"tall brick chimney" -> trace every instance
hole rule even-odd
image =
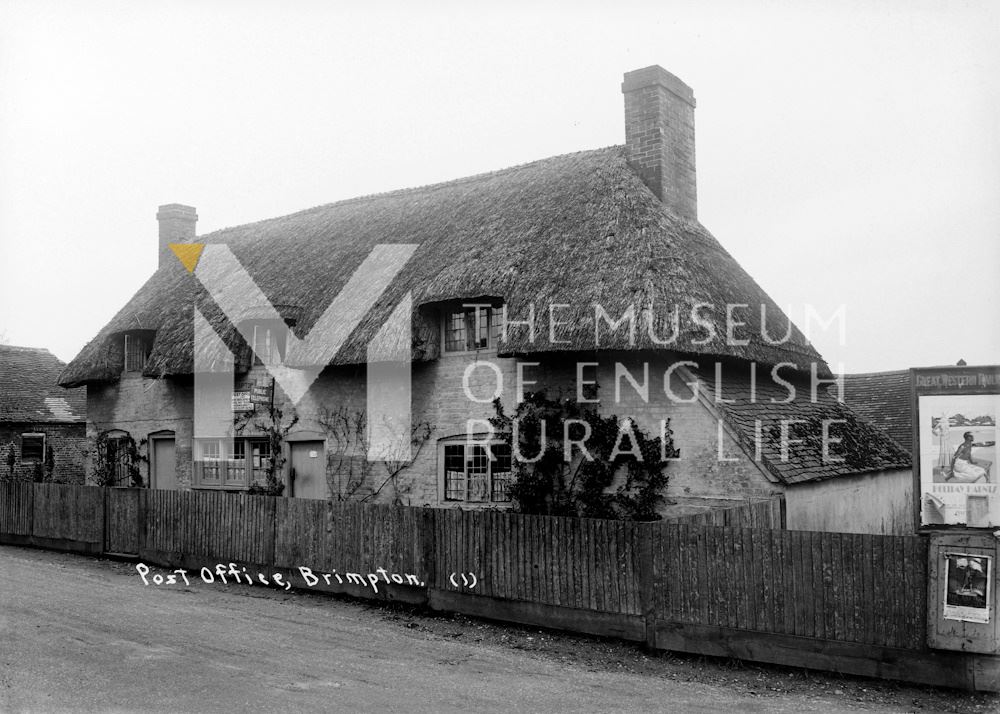
[[[159,225],[159,261],[158,266],[162,267],[172,261],[176,263],[177,259],[167,245],[173,243],[182,243],[195,241],[196,233],[197,212],[194,207],[174,203],[160,206],[156,215]]]
[[[626,154],[627,160],[668,209],[682,217],[697,220],[694,120],[695,101],[692,89],[677,77],[655,65],[625,73],[622,89],[625,99]]]

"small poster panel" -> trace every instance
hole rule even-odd
[[[961,553],[946,553],[945,558],[945,594],[943,618],[971,622],[986,623],[990,621],[991,584],[993,579],[991,556]]]

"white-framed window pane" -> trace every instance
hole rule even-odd
[[[250,442],[250,464],[252,471],[252,480],[257,481],[263,481],[266,477],[270,459],[270,444],[266,441],[256,440]]]
[[[472,337],[470,342],[469,349],[483,349],[489,347],[490,321],[490,308],[480,308],[467,310],[467,319],[470,326],[470,330]]]
[[[465,459],[465,447],[461,444],[445,445],[444,453],[445,481],[445,500],[451,500],[464,501],[466,490]]]
[[[493,307],[490,311],[490,327],[489,332],[490,346],[495,347],[499,345],[502,333],[503,307]]]
[[[504,443],[493,443],[491,447],[493,459],[490,463],[491,475],[491,500],[495,502],[508,502],[510,499],[508,491],[513,476],[512,467],[511,451],[510,446]]]
[[[445,326],[445,351],[462,351],[466,350],[466,327],[465,316],[463,312],[451,313],[447,318]]]
[[[483,446],[475,445],[467,448],[468,459],[467,463],[468,495],[467,501],[472,502],[484,502],[489,500],[488,480],[489,470],[489,459],[486,450]]]

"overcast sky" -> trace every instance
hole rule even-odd
[[[812,331],[812,341],[835,369],[858,372],[956,363],[1000,364],[1000,12],[994,2],[789,2],[505,3],[490,11],[465,3],[383,3],[378,11],[317,2],[0,2],[0,335],[11,344],[46,347],[69,361],[153,272],[157,260],[156,206],[176,201],[197,207],[199,234],[353,196],[442,181],[564,153],[624,143],[622,72],[658,63],[693,87],[696,98],[699,219],[801,327],[806,303],[824,317],[845,306],[845,344],[836,329]]]

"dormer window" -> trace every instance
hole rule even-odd
[[[253,365],[274,364],[281,364],[284,358],[287,341],[288,327],[282,320],[256,320],[249,323],[243,334],[249,333],[253,355]]]
[[[151,330],[137,330],[123,333],[124,371],[141,373],[144,369],[152,348],[155,332]]]
[[[473,351],[487,349],[497,349],[503,317],[502,307],[485,303],[466,303],[457,309],[451,308],[445,312],[444,329],[444,351],[448,353]]]

